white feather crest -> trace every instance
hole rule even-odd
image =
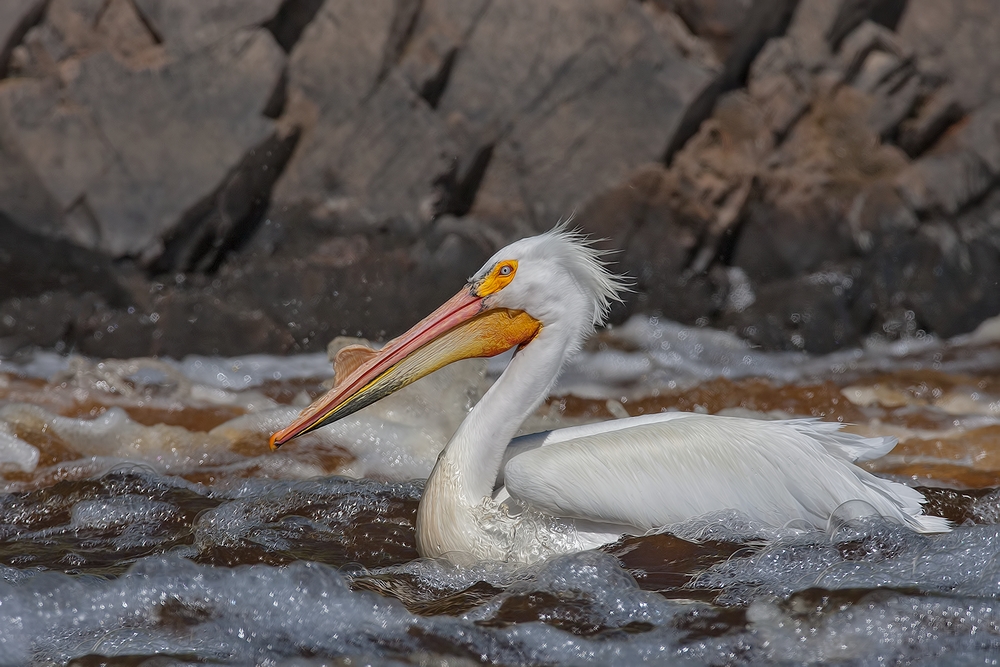
[[[556,258],[592,296],[594,305],[592,321],[596,327],[605,322],[611,307],[614,303],[623,301],[622,294],[631,291],[632,282],[628,276],[617,275],[608,270],[609,263],[605,258],[610,252],[600,250],[592,245],[601,239],[593,239],[579,228],[569,228],[572,218],[557,224],[554,228],[538,236],[539,246],[543,248],[547,256]]]

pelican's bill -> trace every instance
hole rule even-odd
[[[272,435],[270,443],[272,449],[276,449],[289,440],[348,416],[446,365],[459,360],[476,357],[491,357],[528,342],[539,332],[541,323],[523,311],[501,308],[481,309],[482,299],[464,289],[445,304],[406,333],[391,342],[322,397],[306,408],[290,426]]]

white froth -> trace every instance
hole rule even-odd
[[[14,433],[12,428],[6,422],[0,421],[0,467],[13,466],[24,472],[31,472],[35,470],[39,461],[40,453],[37,448],[18,438]]]

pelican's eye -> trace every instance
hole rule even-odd
[[[517,269],[517,260],[506,260],[496,264],[484,278],[476,285],[475,294],[480,297],[484,297],[494,293],[502,289],[510,283],[513,279]]]

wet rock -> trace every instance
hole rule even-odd
[[[802,350],[820,355],[855,343],[866,330],[866,323],[856,309],[857,277],[841,270],[829,270],[783,280],[770,282],[742,297],[742,301],[730,299],[729,307],[718,320],[719,327],[730,328],[748,340],[767,349]]]
[[[132,0],[156,36],[171,53],[181,55],[194,52],[230,36],[237,31],[262,25],[276,14],[282,0],[203,0],[193,3],[182,0]]]
[[[29,29],[33,25],[40,19],[46,4],[46,0],[9,0],[0,4],[0,80],[7,75],[10,59],[13,51]]]
[[[866,281],[873,290],[874,303],[881,314],[880,325],[883,332],[890,337],[915,333],[920,330],[932,331],[944,337],[972,331],[983,319],[1000,313],[1000,291],[997,277],[1000,273],[1000,252],[995,231],[982,227],[964,238],[947,222],[924,223],[913,235],[895,237],[894,243],[882,245],[870,260]],[[990,205],[967,215],[995,219],[998,201],[994,198]]]
[[[450,160],[445,145],[443,123],[398,73],[386,71],[399,48],[397,3],[390,1],[368,3],[327,1],[292,52],[289,77],[290,99],[288,115],[305,127],[302,143],[275,189],[270,217],[289,220],[305,217],[329,218],[331,202],[336,209],[353,208],[358,216],[379,222],[392,217],[400,217],[414,224],[430,218],[426,212],[435,193],[435,180],[449,169]]]
[[[228,299],[224,300],[209,292],[194,293],[184,290],[177,290],[168,294],[156,303],[156,331],[151,335],[153,353],[178,358],[196,349],[215,355],[232,356],[258,350],[267,350],[276,353],[286,353],[292,349],[294,339],[285,326],[281,326],[254,304],[238,304]]]
[[[1000,17],[994,4],[988,0],[956,0],[952,2],[939,2],[935,0],[909,0],[897,29],[900,39],[913,48],[923,68],[935,76],[939,83],[947,81],[959,105],[968,112],[993,99],[1000,97],[1000,53],[996,48],[996,35],[1000,33]]]
[[[446,87],[458,53],[467,45],[471,33],[487,6],[486,0],[423,0],[411,37],[407,40],[399,62],[399,70],[417,93],[432,106],[436,106]]]
[[[665,159],[693,132],[717,96],[717,65],[684,58],[652,9],[622,2],[606,2],[587,7],[570,2],[556,10],[537,4],[493,4],[478,23],[468,49],[456,65],[439,107],[459,127],[460,166],[472,164],[476,155],[490,146],[493,154],[470,212],[482,218],[522,217],[542,228],[582,206],[592,194],[613,186],[641,163]]]
[[[659,0],[657,4],[677,14],[694,34],[710,43],[723,66],[722,89],[734,88],[743,84],[751,63],[768,39],[781,35],[785,30],[799,0],[717,0],[709,3],[699,0]]]
[[[0,276],[0,301],[21,297],[33,297],[49,291],[65,290],[74,294],[93,292],[101,295],[106,302],[116,306],[123,306],[133,302],[131,282],[129,274],[113,264],[107,257],[66,242],[55,242],[40,235],[29,232],[0,215]]]
[[[296,349],[320,349],[335,336],[346,335],[382,340],[403,332],[455,293],[488,256],[487,251],[465,236],[448,231],[417,239],[389,234],[370,236],[360,234],[332,239],[319,232],[309,240],[300,235],[295,237],[303,244],[295,251],[287,244],[273,258],[259,258],[240,267],[226,267],[217,275],[222,287],[209,291],[226,303],[239,304],[242,310],[258,309],[292,336]]]

